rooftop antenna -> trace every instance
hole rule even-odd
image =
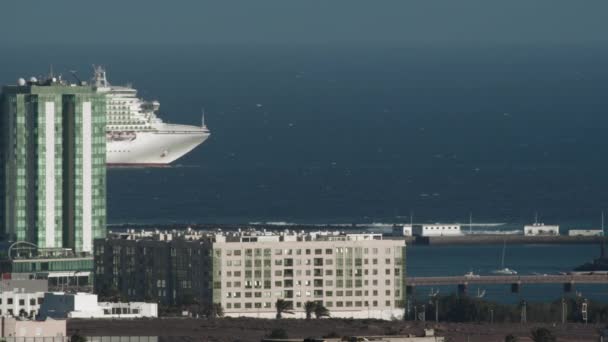
[[[602,237],[600,241],[600,256],[601,258],[605,258],[605,248],[606,238],[604,232],[604,211],[602,211],[601,216],[601,221]]]
[[[410,211],[410,227],[413,227],[413,211]]]
[[[472,212],[470,212],[469,219],[469,232],[471,235],[472,231]]]
[[[201,110],[202,112],[202,127],[204,128],[206,127],[205,120],[205,110],[203,106]]]
[[[534,224],[538,224],[538,212],[535,212],[535,219]]]
[[[77,74],[76,70],[71,70],[69,71],[72,76],[76,79],[77,83],[78,84],[82,84],[82,82],[77,75]]]

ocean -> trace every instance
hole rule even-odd
[[[21,45],[0,47],[0,83],[15,83],[17,78],[46,74],[50,67],[68,79],[70,69],[86,80],[92,73],[92,63],[106,66],[110,83],[119,84],[132,83],[144,99],[161,101],[160,115],[166,122],[200,124],[202,106],[206,111],[206,122],[213,133],[208,141],[166,169],[110,169],[108,173],[108,223],[246,223],[250,222],[319,223],[408,223],[412,214],[416,222],[468,222],[470,212],[475,222],[502,223],[501,229],[516,229],[533,221],[536,212],[540,221],[568,228],[591,228],[600,226],[600,213],[608,207],[608,160],[604,154],[608,121],[608,45],[473,45],[443,46],[401,43],[358,45]],[[471,269],[482,272],[498,266],[500,246],[409,247],[409,275],[463,274]],[[521,273],[565,271],[598,255],[597,249],[586,246],[523,246],[509,247],[507,264]],[[606,300],[601,288],[590,291]]]
[[[480,275],[492,275],[492,270],[501,269],[502,245],[495,245],[407,246],[407,275],[413,277],[438,276],[461,276],[470,271]],[[552,275],[572,271],[573,268],[591,260],[600,254],[600,246],[590,245],[552,245],[525,244],[521,245],[507,245],[505,252],[505,267],[516,270],[519,275]],[[490,285],[469,286],[467,291],[470,296],[480,296],[484,299],[506,303],[517,303],[522,300],[533,302],[550,301],[559,299],[563,296],[568,297],[579,297],[606,303],[608,302],[608,291],[605,285],[575,284],[570,292],[564,292],[563,284],[554,284],[540,285],[524,284],[517,293],[511,292],[510,284]],[[433,287],[425,286],[416,288],[414,295],[420,300],[428,298],[429,294],[436,293],[446,295],[457,291],[457,286],[449,286]]]
[[[116,45],[4,46],[0,52],[0,82],[13,84],[17,78],[45,74],[51,65],[67,79],[70,70],[76,70],[82,79],[91,77],[91,63],[106,66],[110,82],[117,84],[132,83],[146,99],[158,99],[161,104],[160,116],[168,122],[200,124],[202,106],[212,135],[208,141],[167,169],[115,169],[108,172],[108,222],[113,223],[170,223],[174,222],[235,223],[266,221],[317,223],[404,222],[412,212],[417,222],[467,221],[471,212],[475,222],[530,223],[537,212],[542,222],[584,227],[599,226],[600,212],[607,207],[608,162],[604,155],[608,102],[608,45],[557,46],[440,46],[371,44],[367,45]]]

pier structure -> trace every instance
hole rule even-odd
[[[523,284],[562,284],[564,292],[571,292],[574,288],[576,284],[608,284],[608,274],[567,274],[565,275],[527,275],[465,276],[450,276],[428,277],[410,277],[406,278],[406,294],[411,295],[417,286],[445,286],[456,285],[459,294],[466,294],[469,285],[492,285],[505,284],[510,285],[511,292],[515,293],[519,293]]]

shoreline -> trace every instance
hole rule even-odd
[[[322,230],[343,231],[352,233],[363,232],[371,232],[382,233],[385,239],[404,239],[408,245],[466,245],[491,244],[598,244],[603,240],[603,236],[569,236],[565,235],[551,236],[526,236],[522,234],[468,234],[457,236],[433,236],[429,237],[395,236],[383,229],[367,224],[338,225],[328,224],[323,225],[299,224],[279,225],[271,223],[219,224],[200,223],[196,224],[180,224],[122,224],[108,225],[106,230],[117,232],[129,229],[140,230],[150,230],[154,229],[163,230],[179,230],[190,228],[197,230],[219,230],[233,231],[250,228],[258,230],[280,231],[285,230],[298,230],[309,231]]]

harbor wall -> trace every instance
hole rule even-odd
[[[495,244],[501,244],[505,243],[510,244],[599,244],[603,238],[598,236],[535,236],[513,235],[506,235],[502,234],[488,235],[482,235],[443,236],[439,237],[405,237],[407,244],[424,245],[452,245]]]

